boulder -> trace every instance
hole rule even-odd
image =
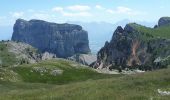
[[[49,60],[57,57],[55,56],[57,55],[47,52],[43,53],[41,56],[41,60]]]

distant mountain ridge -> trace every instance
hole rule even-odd
[[[92,53],[94,54],[98,54],[97,53],[103,45],[104,45],[105,41],[110,40],[111,35],[112,37],[112,33],[116,28],[118,26],[122,26],[124,27],[127,23],[134,22],[128,19],[123,19],[125,20],[121,20],[115,23],[103,22],[87,22],[71,21],[66,22],[69,23],[80,25],[82,26],[84,30],[88,31],[89,43],[90,48]],[[0,33],[1,35],[0,40],[10,40],[12,35],[13,30],[12,29],[12,25],[10,26],[0,26]],[[137,21],[139,24],[144,25],[149,27],[153,27],[155,24],[154,22],[138,21]]]
[[[118,27],[116,26],[120,26],[124,27],[127,23],[134,22],[128,19],[123,19],[125,20],[121,20],[115,23],[103,22],[86,22],[72,21],[68,21],[68,23],[77,24],[82,26],[84,30],[85,29],[87,31],[88,31],[89,38],[89,42],[90,48],[93,54],[97,54],[97,53],[103,45],[104,45],[105,41],[110,40],[111,35],[112,37],[113,31]],[[153,22],[138,21],[138,23],[139,23],[146,26],[150,27],[154,27],[155,23]]]

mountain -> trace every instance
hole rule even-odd
[[[104,45],[105,41],[110,40],[111,35],[112,37],[112,33],[117,27],[118,26],[122,26],[124,27],[127,23],[134,22],[128,19],[123,19],[125,20],[121,20],[115,23],[103,22],[86,22],[70,21],[66,22],[68,23],[80,25],[84,28],[83,29],[87,31],[88,33],[89,40],[89,44],[92,54],[97,54],[97,53],[103,45]],[[0,26],[0,33],[1,35],[0,40],[10,40],[12,35],[13,30],[12,29],[12,25],[10,26]],[[154,22],[138,21],[137,22],[137,23],[150,27],[154,27],[155,23]]]
[[[160,19],[158,23],[158,25],[159,27],[164,26],[170,25],[170,17],[164,17],[160,18]]]
[[[104,45],[104,41],[108,40],[109,38],[110,36],[111,38],[112,32],[115,28],[116,28],[114,24],[109,23],[105,22],[80,22],[76,21],[78,22],[74,21],[76,22],[72,21],[67,22],[69,23],[81,25],[86,31],[88,31],[89,38],[89,42],[90,48],[92,52],[92,54],[96,54],[100,48]]]
[[[88,33],[84,30],[83,30],[81,26],[77,25],[70,24],[64,23],[66,24],[60,24],[52,23],[40,20],[33,20],[27,21],[22,19],[18,19],[15,24],[14,27],[14,31],[12,36],[12,40],[15,41],[17,41],[27,43],[38,49],[42,52],[48,52],[56,54],[57,57],[61,57],[64,58],[69,57],[75,55],[73,54],[81,53],[85,54],[90,52],[89,46]]]
[[[93,54],[97,54],[97,53],[100,49],[105,43],[105,41],[110,40],[111,35],[112,37],[112,33],[117,27],[118,26],[122,26],[124,27],[127,23],[134,22],[128,19],[123,19],[125,20],[121,20],[115,23],[101,22],[84,22],[72,21],[68,21],[68,23],[76,24],[80,25],[87,31],[88,31],[89,38],[89,42],[90,48]],[[154,22],[138,21],[138,23],[139,23],[146,26],[150,27],[154,27],[155,23]]]
[[[170,64],[170,25],[169,21],[167,17],[163,17],[162,19],[161,17],[158,23],[157,28],[151,28],[147,27],[134,23],[127,24],[124,29],[120,26],[118,26],[114,33],[110,42],[106,42],[103,48],[101,48],[97,55],[98,57],[97,62],[95,66],[97,68],[119,69],[132,68],[138,68],[142,70],[151,70],[160,68],[164,68],[168,65]]]
[[[153,28],[149,28],[135,23],[127,24],[124,29],[119,26],[114,33],[112,38],[110,42],[106,42],[104,47],[99,51],[98,56],[98,61],[96,64],[104,65],[102,67],[108,68],[112,69],[118,65],[119,68],[124,65],[130,69],[134,67],[143,67],[147,70],[153,68],[152,62],[155,63],[154,67],[159,68],[167,67],[167,69],[162,69],[154,71],[150,71],[143,73],[139,73],[128,75],[123,75],[127,73],[117,73],[105,73],[104,75],[100,69],[94,69],[84,65],[79,64],[75,62],[60,58],[56,58],[54,54],[49,53],[45,52],[43,54],[33,47],[31,45],[20,42],[6,41],[0,41],[0,99],[3,100],[54,100],[124,100],[169,100],[170,94],[170,65],[166,66],[169,64],[170,46],[170,34],[170,26],[168,22],[163,18],[159,20],[160,23]],[[88,64],[92,63],[91,58],[87,55],[79,54],[75,57],[83,63]],[[27,27],[24,22],[20,24],[22,24],[20,28]],[[130,60],[127,59],[130,63],[126,63],[126,59],[123,59],[125,57],[129,58]],[[110,59],[116,57],[123,58],[114,60]],[[39,27],[34,26],[35,29]],[[130,66],[125,64],[132,64]],[[83,60],[89,60],[87,62]],[[28,30],[30,28],[25,28]],[[113,64],[108,64],[111,62]],[[132,72],[131,70],[128,71]]]

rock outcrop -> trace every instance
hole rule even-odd
[[[46,52],[46,51],[50,53],[56,54],[57,57],[61,57],[64,58],[72,56],[75,54],[80,53],[81,55],[81,53],[85,54],[90,52],[89,45],[88,37],[88,33],[82,29],[82,27],[78,25],[68,24],[60,24],[52,23],[40,20],[32,20],[28,21],[21,19],[17,19],[13,29],[14,31],[12,37],[12,39],[13,41],[17,41],[27,43],[38,49],[42,52]]]
[[[7,66],[11,66],[23,64],[35,63],[41,61],[41,54],[37,51],[38,50],[34,48],[30,45],[23,43],[20,42],[16,43],[18,42],[8,41],[3,41],[5,42],[0,42],[0,60],[2,64],[2,66],[6,67]]]
[[[28,44],[20,42],[9,41],[5,41],[1,42],[0,40],[0,67],[14,66],[22,64],[25,64],[36,63],[43,60],[47,60],[54,59],[56,58],[55,54],[47,53],[49,52],[41,53],[35,48]]]
[[[94,63],[97,59],[97,56],[96,55],[88,54],[77,54],[73,56],[68,58],[68,60],[70,60],[80,63],[84,65],[88,65],[89,66]]]
[[[170,17],[163,17],[159,19],[158,24],[159,27],[162,26],[170,25]]]
[[[162,27],[154,29],[139,25],[135,23],[127,24],[124,29],[120,26],[116,29],[110,42],[106,42],[104,47],[99,51],[97,57],[97,61],[93,67],[101,69],[104,68],[113,69],[117,69],[134,68],[138,68],[141,70],[150,70],[167,67],[166,66],[170,63],[170,31],[165,30],[162,30],[162,28],[165,24],[164,22],[160,24],[160,20],[164,20],[163,19],[162,17],[159,21],[159,26],[161,25]],[[166,29],[170,29],[170,26],[167,26],[167,21],[166,23],[166,27],[169,27],[169,28]]]

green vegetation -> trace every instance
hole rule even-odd
[[[135,29],[140,33],[142,33],[146,40],[147,37],[149,39],[156,38],[169,39],[170,37],[170,25],[165,26],[156,28],[151,28],[140,25],[135,23],[130,23],[132,24],[128,24]]]
[[[0,66],[5,67],[11,66],[12,65],[17,64],[18,61],[13,53],[10,53],[7,48],[7,44],[0,42],[0,64],[1,62]]]
[[[148,72],[140,74],[130,75],[119,77],[112,76],[112,78],[93,80],[86,80],[86,81],[67,84],[61,85],[48,84],[36,83],[14,82],[16,83],[10,82],[4,82],[0,81],[0,100],[53,100],[152,100],[150,99],[157,100],[169,100],[170,96],[162,96],[158,93],[158,89],[165,90],[169,90],[170,88],[170,69],[165,69],[161,70],[152,72]]]
[[[115,75],[111,75],[98,73],[94,70],[85,66],[67,60],[59,59],[44,61],[38,63],[32,64],[25,64],[26,62],[24,59],[20,61],[23,65],[15,65],[19,62],[14,54],[9,52],[7,48],[8,47],[5,43],[0,43],[0,100],[169,100],[170,96],[163,96],[158,93],[158,89],[161,89],[163,91],[170,91],[170,64],[167,69],[163,69],[155,71],[130,75],[120,75],[122,74]],[[140,37],[148,43],[152,40],[160,38],[165,39],[170,38],[170,26],[159,27],[154,29],[142,26],[135,24],[130,24],[133,28],[137,29],[137,33],[141,33]],[[153,50],[155,58],[161,54],[162,55],[165,51],[169,51],[170,46],[165,46],[165,47]],[[162,63],[167,65],[170,61],[170,57],[166,55],[167,57],[160,58]],[[29,55],[33,55],[36,50],[28,49],[26,51]]]
[[[62,60],[52,60],[54,61],[49,61],[41,62],[37,64],[22,65],[20,66],[11,68],[14,72],[18,73],[18,75],[22,78],[24,82],[41,83],[47,83],[60,84],[64,84],[72,82],[83,81],[90,79],[94,80],[104,78],[108,78],[112,76],[110,75],[104,75],[96,72],[89,68],[84,67],[79,65],[80,64],[75,64],[71,62]],[[54,70],[62,70],[63,72],[63,73],[55,75],[53,75],[50,73]],[[39,70],[41,71],[36,71],[35,68]],[[116,75],[119,76],[121,75]],[[44,72],[41,72],[42,71]]]

